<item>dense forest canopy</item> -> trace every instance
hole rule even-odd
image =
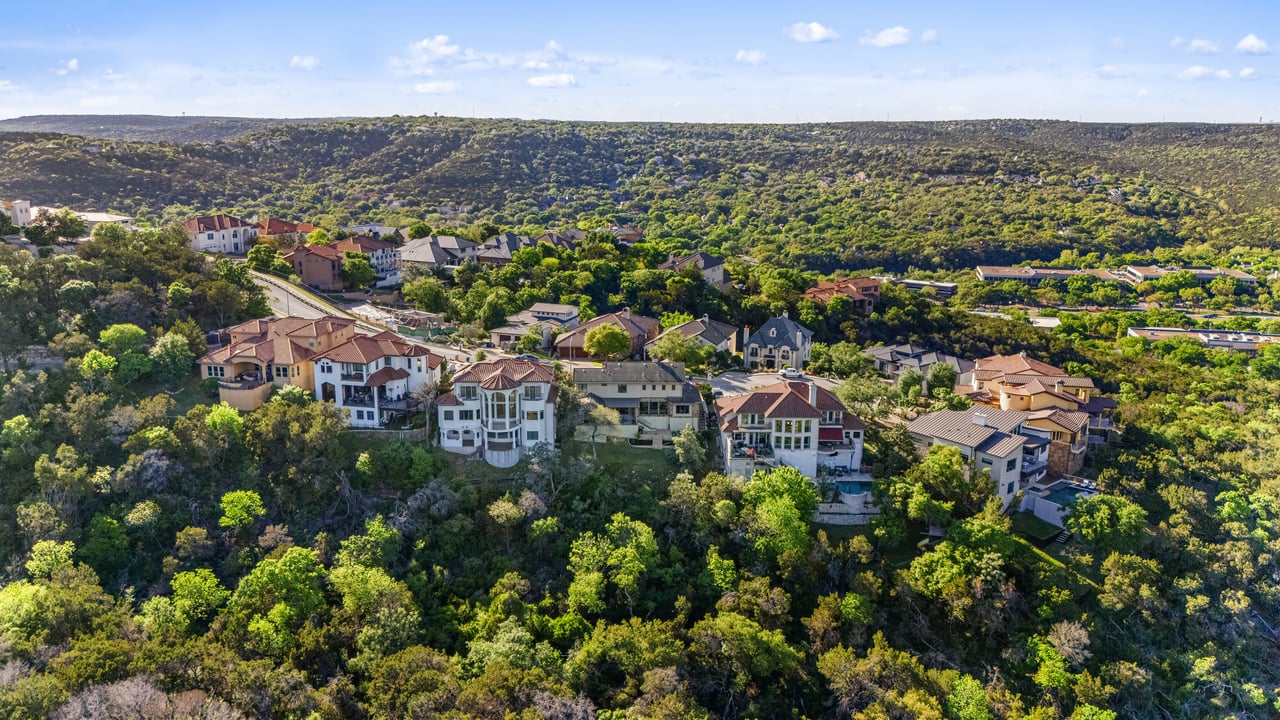
[[[487,220],[506,227],[550,227],[605,218],[626,218],[639,224],[649,236],[829,272],[839,268],[942,269],[1055,257],[1064,250],[1113,253],[1208,242],[1218,247],[1273,246],[1280,234],[1275,200],[1280,169],[1280,129],[1273,126],[1171,124],[1127,125],[1014,120],[780,125],[691,125],[395,117],[263,126],[231,137],[213,133],[207,142],[147,142],[40,133],[0,133],[0,197],[30,197],[41,204],[121,211],[159,222],[213,209],[304,218],[332,226],[366,219],[404,226],[424,218],[434,226]]]

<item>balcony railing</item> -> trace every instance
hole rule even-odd
[[[773,456],[773,449],[769,446],[734,446],[731,450],[731,456],[737,458],[755,457],[760,458],[769,458]]]
[[[514,429],[520,426],[520,420],[512,419],[485,419],[482,424],[488,430],[500,431]]]
[[[512,450],[515,446],[513,442],[509,441],[489,441],[486,445],[486,449],[492,451],[499,452]]]
[[[372,396],[350,396],[343,399],[343,406],[348,407],[354,407],[373,408],[375,405],[374,400]]]
[[[1039,460],[1029,461],[1024,460],[1022,466],[1022,474],[1031,474],[1039,471],[1047,467],[1047,461],[1042,459]]]
[[[223,380],[219,380],[219,387],[223,389],[234,390],[247,390],[256,388],[268,383],[270,381],[261,378],[253,377],[248,377],[243,379]]]
[[[365,382],[365,374],[361,372],[359,373],[344,373],[340,374],[340,378],[342,381]]]

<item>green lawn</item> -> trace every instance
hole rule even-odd
[[[667,450],[652,448],[636,448],[625,442],[617,442],[597,441],[595,450],[596,458],[593,464],[599,467],[613,466],[620,471],[643,477],[673,477],[678,471]],[[567,451],[584,458],[592,458],[591,442],[572,441]]]
[[[1015,531],[1042,542],[1056,537],[1062,529],[1037,517],[1031,511],[1019,511],[1012,516],[1012,526]]]

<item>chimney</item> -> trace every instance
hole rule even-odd
[[[788,310],[784,309],[781,314],[782,319],[783,318],[788,318],[789,314]]]
[[[1055,391],[1061,391],[1065,383],[1061,380],[1057,380],[1055,383]]]
[[[811,379],[809,381],[809,396],[808,400],[810,405],[816,408],[817,404],[817,383]]]
[[[624,308],[622,312],[624,318],[628,318],[628,320],[631,316],[631,310],[629,306]]]
[[[1023,358],[1027,358],[1027,354],[1025,350],[1023,350],[1019,352],[1019,357]]]
[[[972,417],[974,425],[987,426],[987,422],[988,416],[984,411],[979,413],[974,413]]]

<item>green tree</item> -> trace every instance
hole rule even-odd
[[[702,368],[716,353],[713,347],[696,339],[688,337],[678,332],[669,332],[660,337],[648,351],[651,356],[659,359],[683,363],[692,371]]]
[[[266,513],[259,494],[250,490],[238,490],[226,493],[222,496],[221,505],[223,514],[219,521],[219,526],[238,531],[251,526],[258,518]]]
[[[208,568],[199,568],[195,570],[176,573],[171,581],[172,592],[172,603],[184,626],[203,621],[211,617],[212,613],[222,606],[231,595],[222,585],[216,576]]]
[[[603,360],[622,360],[630,354],[631,346],[631,338],[625,331],[614,325],[606,323],[589,330],[584,339],[584,350],[593,357]]]
[[[190,348],[186,336],[171,331],[158,339],[150,352],[150,358],[156,377],[169,386],[179,385],[190,379],[195,356]]]
[[[74,543],[70,542],[58,542],[50,540],[42,540],[34,545],[31,550],[29,559],[24,566],[33,579],[48,578],[61,568],[69,567],[72,563],[72,558],[76,550]]]
[[[363,253],[346,252],[342,264],[340,272],[342,278],[348,288],[362,289],[369,286],[376,278],[376,272],[369,260]]]
[[[79,371],[82,377],[86,382],[86,386],[90,392],[94,392],[104,387],[117,367],[117,359],[95,349],[86,354],[81,360],[79,367]]]
[[[448,306],[448,299],[443,287],[438,279],[428,276],[423,276],[412,280],[405,284],[402,290],[402,297],[417,309],[425,312],[440,313],[444,312]]]
[[[1098,494],[1088,497],[1077,498],[1065,519],[1067,528],[1104,552],[1133,550],[1141,540],[1145,532],[1147,519],[1146,511],[1135,503],[1120,496],[1108,494]]]
[[[572,543],[569,568],[575,577],[569,588],[569,602],[572,609],[599,612],[604,609],[606,585],[612,585],[623,602],[630,608],[634,607],[643,577],[653,568],[658,559],[656,539],[650,527],[619,512],[612,516],[604,535],[591,532],[584,533]]]
[[[694,425],[690,424],[686,426],[678,433],[673,436],[673,445],[677,460],[681,466],[689,470],[698,469],[706,460],[706,449]]]
[[[317,229],[307,234],[306,243],[308,245],[330,245],[330,237],[328,232],[323,229]]]

